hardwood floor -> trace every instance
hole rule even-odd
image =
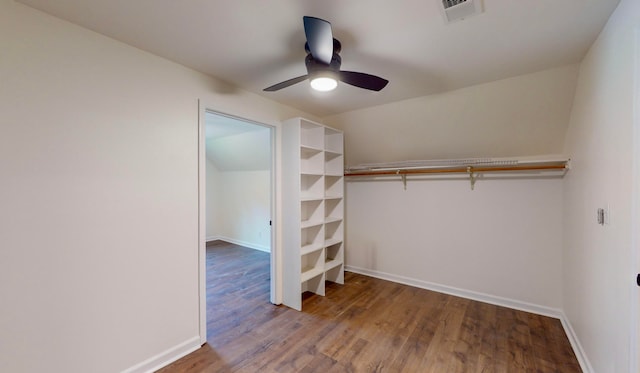
[[[305,294],[302,312],[269,304],[269,254],[222,242],[218,241],[207,247],[208,344],[160,371],[164,373],[175,372],[443,372],[582,372],[559,320],[447,295],[351,273],[345,273],[345,285],[328,284],[325,297]]]

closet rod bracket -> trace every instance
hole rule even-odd
[[[404,190],[406,191],[407,187],[407,177],[406,173],[401,173],[401,171],[399,170],[397,170],[396,173],[397,174],[401,176],[401,179],[403,183]]]
[[[467,172],[469,175],[470,180],[470,184],[471,190],[474,190],[476,179],[477,181],[476,176],[473,171],[473,168],[470,166],[467,167]]]

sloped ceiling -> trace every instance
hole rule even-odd
[[[562,152],[580,63],[620,0],[481,0],[484,13],[447,25],[441,13],[442,0],[354,0],[350,1],[330,0],[233,0],[184,1],[166,0],[17,0],[22,3],[215,77],[229,84],[230,89],[220,94],[235,94],[234,89],[242,89],[301,110],[345,131],[345,159],[349,165],[419,159],[529,156]],[[322,94],[312,91],[306,82],[275,92],[263,92],[262,88],[305,73],[304,31],[301,18],[307,14],[331,21],[334,36],[342,42],[342,69],[367,72],[387,78],[391,82],[382,92],[372,92],[341,84],[335,91]],[[221,169],[251,169],[266,157],[251,154],[255,148],[249,147],[240,160],[229,154],[210,155]],[[223,136],[213,151],[239,147],[243,135]]]
[[[580,62],[620,0],[482,0],[484,13],[447,25],[441,13],[442,0],[354,0],[350,1],[336,0],[232,0],[185,1],[165,0],[18,0],[23,3],[134,46],[219,78],[236,86],[320,117],[447,91]],[[334,36],[342,42],[343,69],[366,72],[387,78],[391,82],[382,92],[371,92],[342,84],[331,94],[313,93],[308,84],[302,83],[277,92],[263,92],[262,88],[306,73],[304,62],[304,34],[302,20],[303,15],[320,17],[332,23]]]
[[[219,171],[250,171],[269,170],[271,166],[271,133],[269,128],[222,115],[207,112],[205,116],[205,142],[207,159],[213,163]]]

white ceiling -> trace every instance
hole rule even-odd
[[[352,110],[441,92],[579,62],[620,0],[484,0],[484,14],[446,25],[439,9],[442,0],[327,0],[323,1],[301,0],[184,0],[18,0],[23,3],[152,53],[216,77],[241,88],[321,117]],[[341,84],[336,91],[323,94],[313,93],[306,82],[275,92],[261,92],[265,87],[306,73],[304,62],[304,34],[302,20],[303,15],[320,17],[332,23],[334,36],[342,42],[342,69],[371,73],[391,80],[382,92],[372,92]]]

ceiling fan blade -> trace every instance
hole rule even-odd
[[[339,77],[342,82],[361,88],[375,91],[379,91],[385,87],[389,81],[380,77],[364,73],[359,72],[345,71],[339,71]]]
[[[287,80],[264,89],[263,91],[277,91],[281,89],[285,88],[298,83],[308,78],[308,75],[305,75]]]
[[[305,33],[309,50],[314,59],[328,65],[331,63],[333,52],[333,39],[331,25],[328,21],[323,20],[319,18],[304,16],[303,19]]]

